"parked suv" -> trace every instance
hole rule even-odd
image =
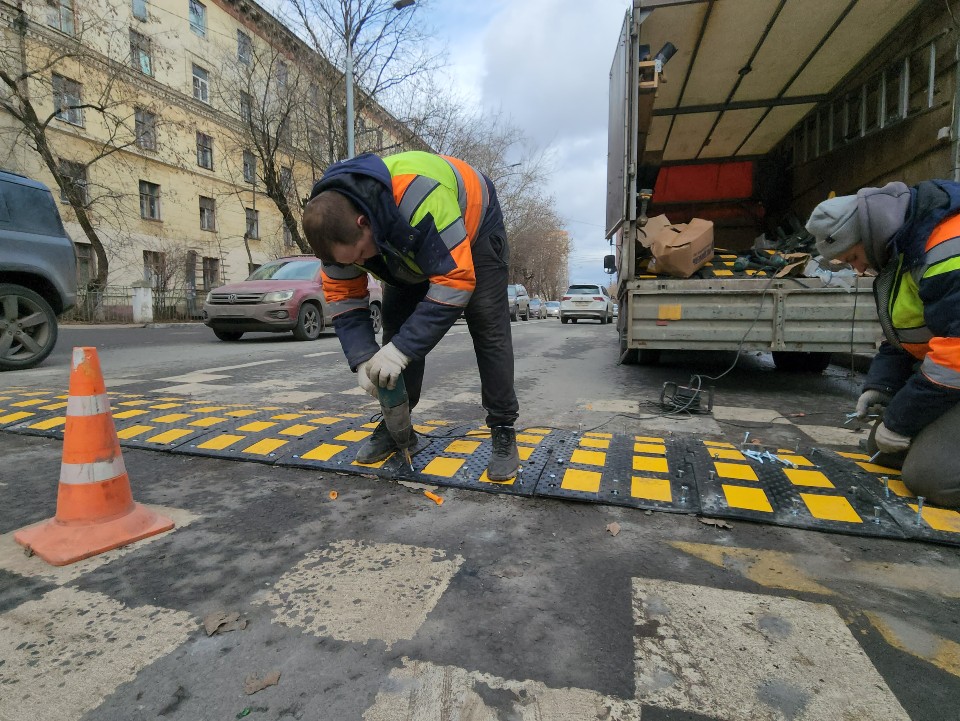
[[[298,341],[316,340],[332,320],[323,297],[321,277],[321,262],[315,256],[292,256],[267,262],[256,270],[244,281],[219,287],[208,293],[203,306],[203,321],[221,341],[238,341],[245,332],[291,332]],[[376,332],[379,330],[382,293],[379,284],[370,279],[369,286],[371,311]]]
[[[561,322],[565,324],[569,320],[576,323],[578,319],[597,319],[602,324],[612,323],[613,313],[613,302],[604,286],[589,284],[578,284],[569,286],[561,300],[560,313]]]
[[[512,321],[517,321],[521,316],[525,322],[530,319],[530,300],[527,292],[524,286],[520,284],[509,284],[507,288],[510,313],[510,317]]]
[[[41,183],[16,174],[0,171],[0,371],[30,368],[44,360],[54,348],[58,336],[57,317],[76,304],[76,259],[73,245],[64,228],[54,199],[49,189]]]

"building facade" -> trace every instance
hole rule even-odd
[[[109,266],[108,285],[122,287],[144,279],[187,310],[198,307],[206,290],[241,279],[268,259],[302,252],[297,242],[302,201],[325,168],[342,154],[344,105],[341,74],[261,7],[245,0],[26,0],[18,5],[0,2],[2,42],[0,61],[7,76],[20,78],[21,104],[30,104],[60,175],[81,195],[91,224],[102,243]],[[44,181],[62,201],[61,214],[77,249],[81,289],[97,272],[97,255],[34,137],[8,107],[0,110],[0,167]],[[375,102],[361,105],[358,126],[376,130],[357,134],[358,151],[425,147]],[[17,101],[9,87],[1,90],[5,103]]]

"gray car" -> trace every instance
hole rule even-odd
[[[42,362],[54,348],[58,336],[57,317],[76,304],[76,257],[72,242],[65,230],[54,199],[49,189],[40,182],[15,174],[0,171],[0,371],[30,368]]]
[[[517,321],[520,317],[525,321],[529,320],[530,316],[530,299],[525,287],[521,284],[509,284],[507,288],[510,317],[512,321]]]

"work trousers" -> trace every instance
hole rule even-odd
[[[514,387],[514,358],[507,292],[509,253],[504,227],[501,222],[491,230],[480,235],[471,247],[476,277],[476,287],[463,314],[473,341],[480,376],[482,404],[487,413],[486,422],[488,426],[513,425],[519,414],[519,406]],[[430,283],[402,286],[385,285],[383,295],[383,344],[388,343],[426,295]],[[425,364],[423,360],[412,360],[402,373],[412,410],[420,400]]]
[[[895,454],[882,454],[876,459],[877,464],[902,470],[902,481],[913,494],[937,505],[960,508],[960,464],[957,460],[956,442],[960,435],[960,403],[921,430],[913,440],[907,451]],[[874,436],[879,420],[872,430],[866,449],[872,454],[877,452]]]

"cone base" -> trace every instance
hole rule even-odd
[[[133,510],[122,516],[108,521],[91,524],[64,523],[52,518],[24,528],[14,533],[14,540],[51,565],[62,566],[117,548],[172,529],[175,522],[135,502]]]

